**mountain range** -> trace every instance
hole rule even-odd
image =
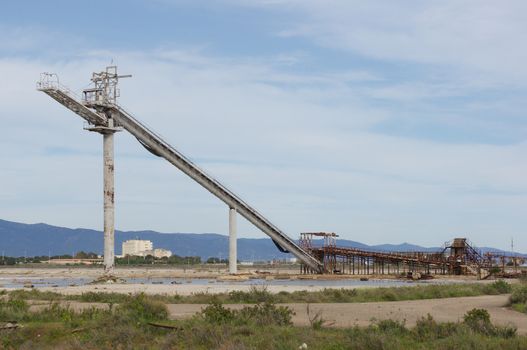
[[[74,229],[49,225],[44,223],[28,224],[0,220],[0,253],[9,256],[41,256],[65,254],[72,254],[80,251],[102,253],[103,249],[103,235],[101,231],[80,228]],[[123,241],[131,239],[140,239],[151,240],[155,248],[161,248],[168,249],[180,256],[199,256],[205,260],[210,257],[228,258],[228,236],[215,233],[162,233],[146,230],[144,231],[117,231],[115,236],[116,254],[120,254]],[[242,261],[281,259],[291,257],[291,254],[280,253],[270,238],[238,238],[238,259]],[[368,245],[354,241],[342,239],[338,239],[337,244],[344,247],[353,247],[366,250],[379,251],[437,251],[441,247],[423,247],[407,243],[397,244]],[[484,252],[488,251],[508,253],[489,247],[479,248]]]

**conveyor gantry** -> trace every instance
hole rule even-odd
[[[323,264],[301,247],[297,243],[268,220],[264,216],[211,176],[204,171],[165,141],[157,134],[131,115],[114,101],[102,101],[83,100],[76,98],[71,92],[56,81],[51,81],[47,79],[42,79],[37,85],[37,89],[45,93],[87,121],[91,126],[104,128],[108,127],[108,120],[113,119],[114,126],[120,126],[129,132],[148,150],[155,155],[164,158],[230,207],[235,209],[246,219],[270,237],[281,251],[290,252],[310,268],[321,273],[325,272]]]

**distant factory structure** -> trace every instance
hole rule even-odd
[[[172,256],[172,252],[170,250],[159,248],[153,248],[153,242],[149,240],[145,240],[134,239],[122,242],[122,253],[121,257],[130,256],[138,256],[145,257],[150,255],[156,258],[161,258],[166,257],[168,258]]]

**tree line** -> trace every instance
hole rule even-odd
[[[128,256],[115,259],[116,265],[142,265],[147,264],[188,265],[195,265],[203,263],[201,257],[197,256],[183,256],[173,255],[169,257],[156,258],[152,255],[142,256]],[[41,256],[33,256],[29,257],[25,256],[2,256],[0,259],[0,266],[23,264],[38,263],[46,262],[51,259],[96,259],[100,256],[97,253],[80,251],[72,255],[68,254]],[[210,257],[204,262],[207,264],[228,264],[228,259],[221,259],[217,257]]]

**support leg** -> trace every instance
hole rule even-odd
[[[237,237],[236,212],[236,208],[230,208],[229,211],[229,274],[237,274]]]
[[[105,274],[109,275],[113,274],[114,266],[114,153],[113,132],[103,133],[103,142],[104,172],[103,176],[104,186],[104,262]]]

